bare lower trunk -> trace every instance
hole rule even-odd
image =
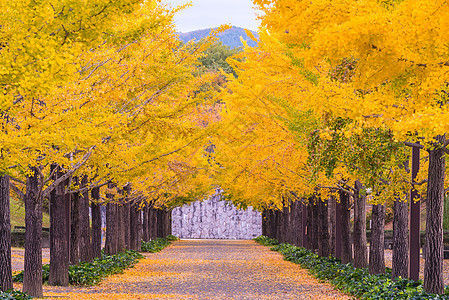
[[[336,226],[336,198],[334,197],[330,197],[328,206],[329,212],[328,210],[329,216],[329,227],[330,236],[329,243],[330,253],[335,254],[335,246]]]
[[[147,205],[144,205],[146,206],[142,209],[143,215],[143,235],[142,237],[143,241],[148,242],[150,238],[149,237],[149,229],[148,225],[149,223],[148,221],[149,209]]]
[[[114,255],[118,253],[117,236],[117,205],[113,203],[106,203],[106,230],[105,253],[107,255]]]
[[[369,273],[373,275],[386,273],[385,272],[384,242],[385,213],[385,207],[382,203],[377,205],[373,205],[372,212],[372,220],[370,244],[369,265]]]
[[[363,186],[359,181],[356,181],[355,184],[354,207],[354,227],[353,232],[354,254],[354,267],[359,268],[368,268],[368,254],[366,232],[366,195],[362,192]]]
[[[125,239],[126,249],[130,250],[130,229],[131,231],[130,224],[130,204],[127,200],[124,206],[124,215],[125,233]]]
[[[392,268],[392,279],[399,278],[408,278],[409,247],[408,240],[408,203],[398,197],[395,201],[394,204],[393,231],[393,245]]]
[[[137,251],[139,247],[140,243],[140,237],[141,239],[140,232],[140,224],[139,226],[140,220],[139,221],[140,215],[140,210],[138,210],[139,206],[139,204],[135,203],[131,205],[130,210],[130,219],[131,223],[130,227],[131,227],[130,237],[130,241],[131,249]]]
[[[311,227],[312,233],[312,247],[313,251],[318,251],[319,243],[319,223],[320,225],[319,216],[318,202],[315,196],[312,200],[313,202],[312,208],[313,218],[313,222]]]
[[[149,219],[150,225],[149,232],[151,240],[154,240],[156,237],[157,239],[157,226],[158,228],[157,221],[157,210],[153,207],[151,207],[150,210]]]
[[[429,150],[429,164],[428,177],[427,200],[426,233],[426,250],[424,272],[424,290],[429,293],[441,294],[444,292],[443,269],[443,221],[445,166],[445,158],[443,149],[436,149],[434,150]]]
[[[341,260],[343,264],[352,262],[352,246],[350,238],[350,209],[349,196],[347,193],[340,191],[340,199],[341,207],[340,205],[341,214],[340,212],[341,218]]]
[[[102,231],[101,208],[101,204],[99,203],[100,199],[100,188],[95,188],[91,190],[92,200],[91,206],[92,220],[92,257],[94,258],[101,257],[101,235]]]
[[[318,238],[319,242],[318,247],[318,254],[323,257],[327,257],[330,255],[329,242],[328,216],[327,199],[323,200],[317,197],[318,220],[319,229],[318,232]]]
[[[78,193],[71,194],[71,221],[70,228],[71,226],[70,241],[70,265],[77,265],[80,259],[79,250],[79,246],[80,226],[79,222],[80,216],[79,204],[80,197]],[[73,178],[76,185],[80,184],[79,183],[79,179],[77,177]]]
[[[50,194],[50,267],[48,284],[54,286],[68,286],[69,282],[68,272],[69,262],[69,253],[68,234],[67,230],[69,229],[67,222],[68,222],[66,210],[66,200],[70,201],[70,195],[66,195],[65,191],[67,182],[62,182]],[[58,171],[55,178],[55,180],[64,174]],[[60,167],[55,165],[51,168],[58,168]]]
[[[10,212],[9,185],[10,183],[8,175],[4,175],[0,177],[0,291],[5,291],[13,288],[12,276],[11,253],[11,235]]]
[[[25,222],[26,226],[25,241],[24,273],[23,286],[23,292],[37,298],[43,298],[42,277],[42,199],[39,192],[39,177],[36,167],[30,167],[31,175],[27,176],[25,202]]]
[[[313,250],[313,228],[312,230],[314,220],[313,207],[314,205],[310,198],[309,198],[306,211],[307,211],[306,228],[306,235],[305,248],[310,249],[308,250]]]
[[[118,226],[117,233],[118,234],[117,241],[117,248],[118,252],[122,252],[125,251],[126,247],[125,228],[126,227],[125,223],[124,214],[125,206],[121,204],[117,204],[117,228]]]
[[[79,226],[80,230],[79,241],[79,249],[80,261],[85,262],[91,262],[93,258],[92,257],[92,247],[90,227],[89,216],[89,194],[87,189],[85,192],[83,192],[79,199]],[[87,187],[88,182],[88,177],[83,175],[81,182],[81,188]]]

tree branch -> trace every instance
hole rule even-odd
[[[89,150],[79,162],[75,164],[71,170],[67,171],[64,175],[60,177],[56,180],[43,191],[42,194],[43,198],[47,197],[53,189],[55,189],[57,185],[58,185],[64,181],[69,178],[82,166],[86,163],[92,154],[94,149],[95,149],[95,146],[92,146]]]
[[[23,200],[25,200],[25,193],[24,193],[15,185],[11,182],[10,181],[10,186],[13,191]]]

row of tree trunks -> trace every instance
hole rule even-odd
[[[9,188],[9,177],[5,175],[6,176],[0,176],[0,291],[5,291],[13,288],[12,276],[11,253],[11,236],[10,213]]]

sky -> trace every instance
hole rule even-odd
[[[231,24],[231,25],[253,30],[257,30],[259,23],[256,19],[256,14],[259,12],[252,8],[253,4],[251,0],[192,0],[193,6],[187,8],[183,11],[179,12],[175,17],[175,23],[178,31],[185,32],[208,28],[214,28],[224,24]],[[189,2],[188,0],[163,0],[163,2],[167,3],[174,7]]]

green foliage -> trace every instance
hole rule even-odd
[[[369,274],[368,270],[355,268],[350,264],[342,264],[339,259],[332,257],[321,257],[314,253],[304,248],[300,248],[289,244],[278,244],[277,241],[262,236],[255,239],[258,242],[267,246],[273,246],[271,250],[280,252],[286,260],[300,265],[304,268],[309,269],[311,274],[315,276],[318,280],[328,281],[336,287],[346,293],[363,300],[388,299],[449,299],[449,294],[441,295],[428,294],[423,291],[422,281],[417,282],[412,280],[399,278],[395,282],[391,278],[391,270],[386,268],[386,274],[376,275]]]
[[[166,247],[170,245],[172,241],[175,241],[179,239],[173,235],[169,235],[165,238],[157,238],[148,242],[142,241],[141,247],[141,251],[144,252],[153,253],[158,252],[162,250]]]
[[[131,250],[111,256],[104,255],[100,258],[95,258],[92,263],[85,262],[78,265],[69,266],[69,282],[73,285],[95,285],[101,282],[101,280],[110,275],[121,273],[126,269],[134,265],[137,261],[144,257],[139,253]],[[49,275],[49,265],[43,265],[43,282],[48,281]],[[13,276],[13,281],[18,282],[23,282],[23,270]]]
[[[449,231],[449,193],[445,195],[444,202],[444,206],[443,223],[443,230],[445,231]]]
[[[13,290],[9,290],[5,292],[0,292],[0,300],[23,300],[32,299],[32,297],[22,292]]]
[[[227,73],[232,73],[237,76],[232,68],[226,60],[230,57],[242,51],[242,49],[240,48],[231,49],[229,46],[224,45],[220,42],[217,42],[210,47],[204,52],[204,56],[199,59],[205,71],[218,71],[221,69]]]

